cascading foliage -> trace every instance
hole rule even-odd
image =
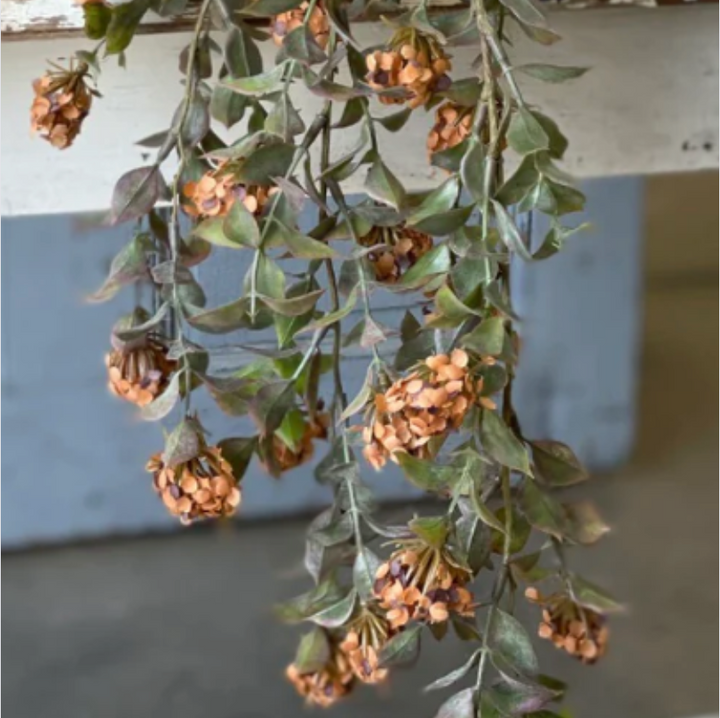
[[[155,302],[117,320],[107,360],[109,387],[150,421],[173,421],[162,450],[147,462],[155,490],[168,510],[186,524],[233,514],[241,504],[242,478],[254,459],[277,478],[326,447],[315,471],[331,502],[308,529],[305,562],[313,588],[277,608],[287,622],[310,624],[286,675],[310,704],[330,706],[360,685],[388,681],[395,665],[414,659],[427,632],[441,640],[451,628],[468,646],[468,659],[427,688],[453,690],[438,712],[440,718],[551,716],[565,684],[541,674],[531,638],[513,613],[519,588],[539,611],[539,635],[588,665],[604,655],[607,639],[606,615],[620,608],[605,592],[566,566],[566,547],[593,544],[608,530],[590,504],[561,501],[553,491],[588,478],[571,449],[558,441],[526,436],[512,402],[520,345],[510,291],[512,263],[549,259],[578,228],[564,218],[583,208],[584,197],[559,165],[568,143],[555,122],[525,100],[518,77],[556,83],[581,76],[585,69],[541,64],[512,65],[508,35],[549,45],[559,39],[530,0],[473,0],[467,7],[429,9],[426,1],[411,9],[386,0],[203,0],[195,9],[184,0],[135,0],[114,6],[93,0],[83,3],[87,36],[100,42],[93,52],[79,51],[68,67],[56,66],[34,84],[32,127],[56,148],[70,147],[90,112],[103,60],[124,56],[145,13],[192,16],[195,26],[181,55],[182,101],[168,112],[169,127],[140,142],[155,158],[118,179],[111,202],[110,222],[135,222],[135,235],[114,259],[107,280],[91,299],[104,302],[131,283],[151,284]],[[389,462],[398,464],[408,481],[446,503],[438,515],[409,516],[402,525],[385,525],[361,476],[363,463],[382,473]],[[405,191],[402,168],[383,151],[414,112],[427,119],[427,162],[441,181],[423,193]],[[250,267],[234,302],[210,308],[193,271],[212,251]],[[276,348],[249,342],[242,367],[220,372],[198,336],[239,331],[275,330]],[[257,431],[212,444],[193,407],[194,393],[205,389],[230,416],[251,416]],[[413,295],[414,305],[397,328],[376,320],[375,289]],[[360,394],[347,398],[342,354],[355,344],[367,350],[369,364]],[[471,77],[457,77],[452,64],[453,46],[476,48]],[[550,230],[534,248],[522,226],[537,211],[548,216]],[[364,48],[355,37],[361,23],[380,19],[374,45]],[[318,98],[315,116],[299,112],[294,102],[312,95]],[[298,214],[315,205],[316,226],[301,231]],[[350,328],[344,320],[357,308],[362,318]],[[364,194],[345,197],[349,179]],[[505,159],[516,169],[507,177]]]

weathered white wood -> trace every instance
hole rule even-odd
[[[521,40],[516,45],[516,62],[538,61],[591,66],[592,72],[568,85],[546,85],[528,79],[524,84],[528,98],[558,120],[571,142],[566,168],[581,177],[693,170],[718,167],[718,8],[714,5],[670,7],[653,10],[626,8],[594,13],[559,12],[553,15],[553,24],[565,39],[549,49]],[[137,37],[128,54],[128,70],[121,70],[111,61],[104,70],[100,87],[105,97],[97,102],[76,145],[61,153],[28,134],[28,109],[31,99],[30,81],[43,72],[43,58],[63,57],[90,44],[79,38],[3,43],[2,104],[2,152],[5,170],[2,174],[2,213],[15,215],[98,210],[107,207],[114,182],[121,173],[143,163],[141,150],[132,141],[166,127],[182,91],[177,70],[177,55],[188,39],[184,33]],[[427,165],[424,144],[432,118],[420,109],[399,135],[380,134],[386,158],[410,189],[426,188],[440,180],[438,173]],[[453,77],[469,76],[474,48],[455,49]],[[370,23],[358,27],[358,40],[365,45],[375,43],[388,33],[382,26]],[[312,113],[320,100],[300,90],[295,101],[303,113]],[[338,154],[355,141],[355,129],[335,139]],[[362,172],[348,183],[348,191],[361,191]],[[267,44],[263,51],[270,61],[275,51]]]

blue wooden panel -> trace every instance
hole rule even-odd
[[[108,305],[87,306],[81,297],[101,284],[110,260],[127,237],[129,228],[80,232],[72,218],[55,216],[2,220],[2,417],[4,433],[2,542],[4,547],[175,527],[155,497],[142,467],[148,455],[162,447],[159,428],[137,420],[131,407],[118,403],[106,393],[103,360],[110,328],[116,317],[133,304],[132,290]],[[587,182],[588,216],[594,223],[593,233],[573,239],[566,252],[542,264],[516,267],[515,300],[523,320],[524,353],[517,394],[526,434],[568,440],[594,468],[609,468],[626,458],[633,436],[639,304],[642,180],[628,178]],[[314,484],[309,467],[303,467],[277,482],[255,467],[246,477],[243,516],[269,516],[320,506],[327,500],[327,489]],[[209,289],[211,303],[235,298],[244,270],[219,255],[200,267],[201,280]],[[206,398],[199,400],[201,413],[218,439],[250,429],[243,422],[217,415]],[[414,492],[393,470],[380,475],[368,470],[367,477],[383,498],[399,498]],[[409,298],[386,294],[376,298],[386,324],[397,323]],[[364,375],[365,360],[357,356],[347,358],[348,392],[358,389]]]

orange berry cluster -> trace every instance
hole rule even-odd
[[[126,349],[116,349],[106,354],[105,361],[108,372],[108,387],[113,394],[141,407],[145,406],[154,400],[167,386],[170,377],[177,365],[176,361],[167,359],[167,347],[157,337],[147,336],[142,345]]]
[[[461,349],[455,349],[450,355],[440,354],[429,357],[414,371],[407,376],[395,381],[386,392],[376,394],[371,411],[371,420],[362,432],[365,445],[363,453],[366,459],[376,470],[380,470],[388,459],[397,462],[397,453],[405,452],[419,458],[428,458],[430,454],[428,443],[435,437],[441,436],[460,427],[479,390],[468,370],[469,355]]]
[[[430,547],[419,542],[413,542],[405,545],[396,551],[377,569],[374,592],[392,630],[400,629],[411,621],[419,621],[432,624],[445,622],[453,614],[470,617],[474,615],[473,594],[465,587],[472,577],[469,572],[452,561],[452,557],[444,550]]]
[[[558,648],[565,651],[585,664],[595,663],[605,653],[609,634],[609,630],[602,615],[578,605],[569,597],[563,594],[555,594],[544,598],[535,587],[528,587],[524,593],[528,600],[543,607],[542,614],[543,619],[538,629],[538,634],[541,638],[549,640]]]
[[[324,50],[327,46],[329,39],[330,25],[327,13],[320,3],[315,4],[306,23],[305,19],[310,3],[306,0],[297,7],[274,16],[271,23],[272,37],[276,45],[281,46],[288,34],[305,23],[311,35],[319,46]]]
[[[448,73],[452,67],[450,60],[441,47],[429,38],[402,30],[391,40],[388,49],[374,51],[366,57],[367,74],[366,79],[370,87],[378,91],[396,87],[404,88],[407,93],[403,96],[380,94],[379,99],[382,104],[406,104],[414,109],[428,103],[434,94],[448,89],[451,83]]]
[[[51,71],[33,82],[35,97],[31,107],[31,129],[56,148],[63,149],[69,147],[80,132],[84,120],[89,113],[92,102],[92,93],[87,84],[88,66],[83,63],[74,68]]]
[[[427,147],[429,154],[449,149],[459,144],[472,133],[473,113],[472,109],[464,107],[451,102],[446,102],[438,107],[435,112],[435,122],[427,138]]]
[[[377,282],[396,283],[405,271],[412,266],[433,247],[433,239],[427,234],[401,225],[395,228],[389,228],[375,227],[360,239],[360,243],[366,247],[380,247],[370,252],[367,256],[373,267]]]
[[[185,210],[191,217],[204,218],[224,216],[236,201],[241,201],[249,212],[257,216],[262,212],[269,198],[277,188],[258,185],[246,185],[238,182],[232,170],[231,164],[225,160],[216,169],[209,171],[197,182],[191,181],[186,183],[183,188],[183,194],[186,200],[183,204]]]
[[[346,695],[352,690],[355,680],[355,676],[350,664],[350,660],[346,653],[336,644],[331,646],[331,650],[329,658],[321,669],[309,672],[301,672],[297,665],[291,664],[286,670],[286,676],[293,685],[299,694],[305,698],[307,704],[320,707],[329,707]]]
[[[167,466],[159,453],[152,456],[146,467],[147,471],[153,474],[153,483],[164,504],[171,514],[179,517],[181,522],[187,525],[197,520],[228,516],[234,513],[241,501],[241,492],[229,462],[223,457],[220,448],[201,445],[199,452],[194,458],[174,466]]]

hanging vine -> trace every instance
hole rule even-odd
[[[555,122],[525,100],[518,77],[558,83],[581,76],[585,69],[541,64],[513,65],[508,37],[518,29],[532,41],[548,45],[559,39],[530,0],[472,0],[470,6],[430,10],[426,1],[411,10],[385,0],[201,0],[188,45],[181,53],[182,98],[165,129],[138,143],[156,153],[153,161],[120,177],[111,200],[111,223],[136,222],[135,234],[113,261],[108,278],[91,299],[106,302],[127,284],[146,283],[153,287],[154,307],[139,307],[116,323],[107,362],[110,388],[149,421],[174,420],[163,449],[146,464],[155,490],[170,513],[186,524],[233,514],[241,504],[242,481],[254,457],[275,478],[311,459],[323,441],[329,448],[314,470],[332,502],[309,526],[305,558],[312,589],[277,608],[285,622],[311,624],[286,675],[309,703],[330,706],[358,685],[385,682],[396,665],[413,660],[427,631],[440,640],[451,628],[469,647],[468,660],[427,687],[456,690],[440,707],[439,718],[535,715],[547,718],[563,694],[564,684],[541,674],[529,633],[513,615],[518,589],[539,609],[539,636],[588,665],[602,657],[607,645],[606,616],[620,608],[608,594],[566,566],[566,549],[595,543],[608,529],[589,504],[562,502],[553,490],[586,480],[586,472],[570,448],[557,441],[527,436],[512,401],[520,344],[511,291],[512,265],[550,258],[578,228],[564,219],[584,207],[584,197],[558,165],[569,144]],[[91,110],[103,61],[124,56],[146,12],[171,16],[187,10],[185,0],[134,0],[117,6],[91,0],[83,3],[87,36],[99,42],[94,51],[79,51],[68,67],[55,66],[33,85],[32,128],[62,150],[75,142]],[[441,514],[409,517],[403,525],[384,525],[362,476],[364,464],[380,472],[396,463],[411,484],[447,502]],[[444,179],[421,194],[405,191],[402,172],[384,153],[388,133],[400,132],[412,114],[428,112],[427,160]],[[213,249],[249,267],[239,297],[211,309],[193,270]],[[194,393],[205,388],[227,415],[252,417],[256,432],[211,444],[193,406]],[[201,336],[239,331],[275,333],[275,348],[251,342],[240,347],[251,359],[221,374]],[[415,296],[415,306],[395,329],[379,322],[374,299],[377,288]],[[361,391],[347,397],[343,353],[355,343],[369,352],[369,363]],[[380,46],[362,47],[354,35],[359,23],[383,16],[390,37]],[[473,77],[454,77],[451,50],[461,44],[478,48]],[[534,213],[548,216],[550,230],[536,243],[528,230]],[[302,116],[293,102],[309,94],[321,98],[315,117]],[[300,228],[300,211],[316,206],[316,224],[308,232]],[[347,180],[363,176],[364,195],[346,196]],[[264,67],[262,43],[277,50],[274,64]],[[360,320],[349,329],[345,320],[358,308]],[[389,336],[401,338],[393,356]]]

